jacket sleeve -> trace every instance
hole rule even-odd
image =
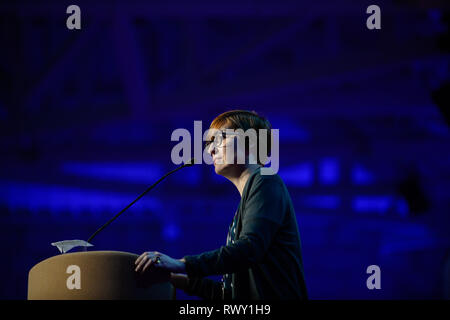
[[[223,300],[223,290],[221,282],[212,280],[213,279],[204,278],[192,277],[194,278],[189,278],[188,285],[187,289],[184,290],[187,294],[193,296],[197,296],[205,300]]]
[[[264,257],[276,233],[283,221],[286,208],[286,204],[284,190],[282,184],[273,176],[257,176],[254,181],[243,204],[242,228],[238,239],[231,244],[223,246],[218,249],[210,251],[197,255],[185,256],[186,266],[186,272],[189,277],[201,277],[218,274],[233,273],[248,269],[251,265],[259,263]]]

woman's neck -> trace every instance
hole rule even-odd
[[[242,170],[236,173],[237,174],[231,177],[227,177],[236,187],[238,190],[242,198],[242,196],[243,190],[248,180],[252,173],[256,171],[260,166],[256,164],[251,164],[247,166]]]

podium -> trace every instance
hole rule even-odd
[[[170,300],[175,299],[175,289],[170,282],[160,282],[167,279],[167,275],[158,270],[149,270],[143,275],[135,272],[135,261],[138,255],[125,252],[113,251],[92,251],[90,252],[79,252],[63,254],[51,257],[37,264],[29,270],[28,281],[28,300],[35,300],[164,300]]]

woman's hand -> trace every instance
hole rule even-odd
[[[168,256],[162,253],[157,252],[153,252],[145,252],[139,256],[135,262],[136,267],[135,270],[137,272],[143,273],[151,268],[155,268],[161,270],[163,270],[174,273],[185,273],[185,266],[184,259],[175,259]]]

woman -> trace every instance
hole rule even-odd
[[[207,150],[212,156],[216,173],[225,177],[235,185],[242,197],[229,229],[226,245],[215,250],[196,255],[186,256],[181,259],[175,259],[158,252],[144,252],[136,261],[136,271],[141,273],[153,268],[170,271],[170,281],[177,288],[185,290],[188,294],[198,296],[208,300],[250,299],[307,299],[307,294],[303,271],[300,237],[293,205],[287,189],[281,178],[277,174],[269,175],[260,174],[264,162],[254,150],[252,141],[239,144],[244,138],[234,131],[240,129],[245,132],[252,129],[256,131],[258,148],[265,143],[269,152],[271,146],[270,123],[255,112],[240,110],[233,110],[222,114],[215,118],[210,126],[212,134],[208,134]],[[222,282],[213,281],[205,276],[223,274]],[[267,130],[266,141],[261,141],[260,129]],[[245,162],[237,161],[241,152],[244,156]]]

